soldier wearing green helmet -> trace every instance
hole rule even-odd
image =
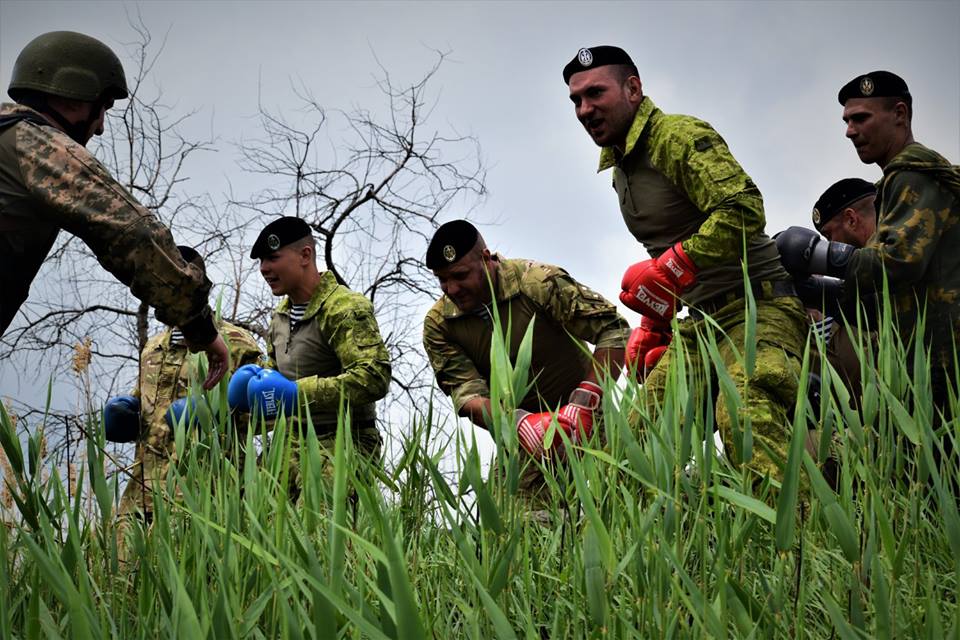
[[[168,228],[134,199],[84,147],[93,136],[102,134],[106,111],[129,94],[122,64],[112,49],[93,37],[69,31],[56,31],[39,35],[24,47],[14,64],[7,93],[16,102],[0,104],[0,336],[5,331],[28,296],[30,285],[62,228],[80,238],[94,251],[100,263],[142,300],[154,307],[159,320],[180,329],[192,351],[206,351],[210,365],[205,387],[210,388],[221,379],[228,365],[228,351],[214,324],[207,299],[211,283],[200,270],[184,262]]]

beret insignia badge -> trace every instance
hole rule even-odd
[[[818,209],[814,208],[812,212],[812,218],[815,225],[820,225],[821,215]]]
[[[267,244],[270,249],[274,251],[280,248],[281,245],[279,237],[275,234],[270,234],[267,238]]]
[[[578,60],[583,67],[588,67],[592,64],[594,60],[592,52],[587,48],[581,48],[578,52],[577,56]]]
[[[449,262],[451,263],[455,261],[457,256],[455,248],[451,245],[445,245],[442,250],[443,257]]]
[[[875,85],[873,81],[869,76],[866,76],[861,79],[860,84],[860,90],[863,95],[868,97],[872,95],[875,89]]]

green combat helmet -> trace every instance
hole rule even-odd
[[[15,101],[25,91],[33,91],[81,101],[92,102],[104,99],[114,100],[128,98],[128,91],[124,71],[120,60],[110,48],[95,38],[79,33],[67,31],[55,31],[40,35],[26,45],[14,63],[8,93]]]

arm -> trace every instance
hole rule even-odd
[[[490,398],[475,396],[467,400],[458,411],[459,416],[468,418],[477,426],[489,430],[490,426],[489,422],[489,418],[492,412]]]
[[[312,405],[323,411],[336,411],[340,403],[341,391],[346,400],[354,406],[375,402],[386,395],[391,377],[391,369],[388,352],[383,342],[371,303],[361,295],[352,293],[321,310],[314,321],[321,323],[321,330],[336,353],[343,371],[338,375],[329,377],[310,376],[299,378],[296,382],[300,391]]]
[[[444,394],[450,396],[458,415],[469,418],[474,424],[483,428],[490,428],[485,418],[491,415],[488,384],[469,357],[459,345],[448,341],[443,331],[440,317],[432,311],[424,319],[423,340],[424,347],[439,387]]]
[[[762,197],[756,186],[735,159],[721,136],[707,123],[693,119],[685,119],[675,122],[668,122],[661,125],[672,129],[665,133],[666,140],[651,151],[653,164],[681,189],[695,206],[707,216],[698,231],[681,243],[685,253],[698,269],[724,264],[730,264],[733,258],[743,256],[744,241],[763,233],[765,224]]]
[[[953,201],[951,194],[925,173],[903,171],[892,175],[883,186],[884,204],[891,203],[881,211],[877,230],[866,247],[856,252],[847,265],[846,277],[849,290],[873,291],[881,287],[884,271],[892,291],[901,291],[917,282],[923,277],[936,250],[943,232],[953,223],[949,215]]]
[[[240,328],[225,322],[220,331],[229,347],[230,355],[230,367],[231,373],[242,366],[249,364],[260,365],[264,359],[259,347],[252,335]]]
[[[180,256],[169,230],[144,208],[82,147],[71,141],[63,134],[51,132],[49,128],[24,126],[18,128],[18,147],[24,150],[19,156],[21,177],[32,197],[40,204],[37,213],[82,239],[93,251],[102,265],[122,282],[130,287],[133,294],[154,307],[160,321],[180,327],[188,341],[197,346],[213,343],[217,336],[207,304],[210,283],[195,266],[187,265]]]
[[[615,306],[598,293],[576,281],[565,272],[558,270],[558,274],[545,280],[543,289],[530,292],[531,296],[545,309],[546,313],[562,325],[573,337],[594,345],[593,360],[594,366],[584,373],[584,381],[597,382],[601,374],[616,378],[623,366],[626,344],[630,334],[630,328],[626,321],[617,311]]]

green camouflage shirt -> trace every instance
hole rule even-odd
[[[198,268],[183,261],[169,230],[148,211],[85,149],[56,128],[22,120],[0,130],[0,310],[0,334],[7,327],[28,294],[29,286],[62,228],[79,237],[91,248],[102,266],[130,288],[134,295],[154,307],[158,320],[181,328],[187,338],[204,345],[216,337],[207,301],[211,283]],[[4,104],[0,108],[0,117],[20,113],[39,114],[22,105]]]
[[[349,402],[355,419],[372,420],[376,417],[375,402],[386,395],[391,377],[391,364],[371,303],[366,297],[339,284],[332,272],[322,272],[320,281],[309,302],[302,321],[291,331],[288,298],[284,298],[276,309],[269,328],[268,353],[270,364],[286,377],[297,382],[299,393],[307,400],[314,424],[336,424],[341,395]]]
[[[190,354],[184,343],[171,343],[171,330],[165,330],[151,337],[147,342],[140,355],[140,370],[138,384],[132,394],[140,398],[141,408],[141,423],[149,432],[146,439],[150,445],[158,445],[170,438],[164,416],[171,403],[189,393],[191,381],[195,383],[201,380],[198,369],[199,354]],[[245,364],[257,364],[261,359],[261,351],[252,335],[245,330],[227,322],[220,322],[219,330],[229,349],[230,360],[225,379],[229,379],[233,371]]]
[[[880,287],[885,273],[898,317],[900,334],[907,338],[915,324],[919,305],[926,305],[927,334],[934,356],[942,366],[952,366],[953,342],[960,334],[960,224],[960,167],[951,164],[942,156],[917,142],[906,147],[888,163],[878,189],[878,227],[865,248],[857,251],[851,259],[846,272],[849,291],[874,292]]]
[[[495,290],[498,313],[504,326],[511,320],[510,357],[515,362],[521,340],[530,322],[535,318],[530,375],[535,381],[532,389],[520,404],[522,408],[532,411],[555,409],[584,378],[592,364],[584,343],[592,343],[598,348],[623,349],[631,331],[628,324],[618,313],[615,306],[591,289],[580,284],[560,268],[528,260],[505,259],[497,255],[500,265]],[[463,313],[445,294],[431,308],[424,321],[423,339],[425,349],[441,390],[451,397],[458,413],[468,400],[477,397],[489,397],[490,355],[493,326],[490,314]]]
[[[790,279],[780,263],[775,243],[764,232],[765,219],[761,194],[753,182],[733,157],[724,141],[708,123],[689,116],[662,113],[646,96],[639,106],[627,138],[623,153],[610,146],[601,151],[599,172],[613,167],[613,184],[618,196],[622,215],[629,230],[654,258],[681,240],[684,251],[698,268],[697,284],[682,297],[691,305],[743,287],[742,261],[745,247],[750,281]]]

